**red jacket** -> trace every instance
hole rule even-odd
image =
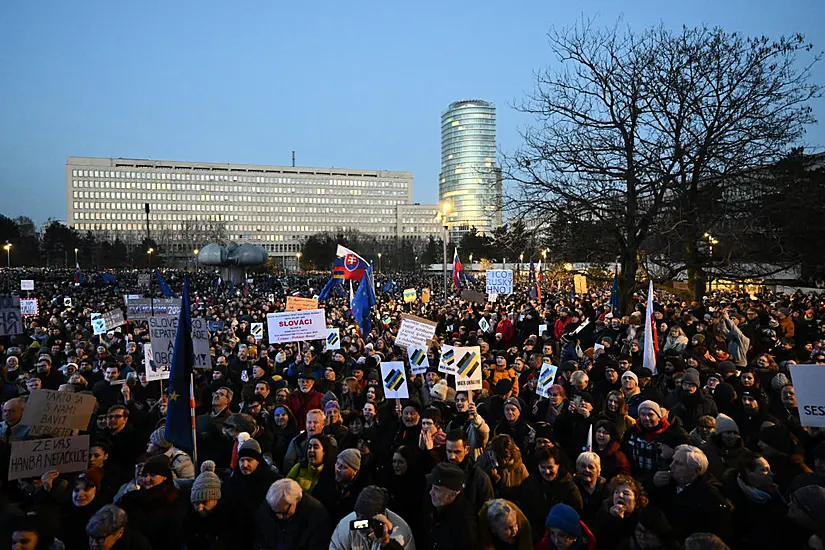
[[[513,325],[509,318],[504,318],[499,321],[496,327],[495,331],[502,334],[502,338],[508,347],[510,347],[513,336]]]
[[[297,426],[302,430],[306,423],[306,416],[309,411],[315,409],[320,409],[321,401],[323,394],[313,389],[309,392],[305,394],[299,390],[295,390],[289,395],[288,402],[289,406],[296,418]]]

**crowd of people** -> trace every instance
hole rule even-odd
[[[160,295],[157,288],[139,288],[138,273],[85,274],[78,285],[74,271],[4,270],[0,275],[0,294],[20,294],[20,279],[34,279],[40,314],[26,317],[22,334],[0,338],[2,422],[0,428],[0,549],[311,550],[401,549],[570,550],[822,549],[825,538],[825,430],[801,425],[789,364],[825,364],[825,300],[816,296],[714,292],[699,303],[658,292],[654,308],[659,350],[654,370],[643,365],[645,304],[642,294],[618,311],[611,309],[609,283],[575,295],[571,280],[545,281],[541,300],[532,299],[524,283],[487,305],[462,300],[459,291],[440,296],[440,276],[417,274],[376,275],[371,331],[363,335],[353,318],[348,296],[334,296],[322,303],[328,327],[340,328],[341,347],[327,349],[324,341],[272,345],[254,338],[250,326],[283,309],[287,296],[316,296],[327,280],[314,274],[258,276],[231,289],[212,272],[189,273],[192,315],[210,320],[211,367],[194,372],[197,453],[166,439],[167,383],[147,380],[143,348],[150,340],[145,321],[132,321],[94,336],[91,315],[124,306],[124,294]],[[43,436],[21,422],[30,393],[41,389],[92,394],[97,403],[87,430],[90,440],[88,469],[79,473],[48,472],[36,479],[7,480],[13,443]],[[385,399],[380,363],[409,360],[395,340],[404,312],[437,322],[425,375],[407,372],[408,400]],[[484,389],[457,392],[453,377],[438,370],[441,349],[443,345],[480,346]],[[546,398],[537,392],[538,373],[545,362],[559,367]],[[407,288],[433,288],[429,302],[405,303],[400,293]],[[165,282],[180,293],[184,273],[168,270]]]

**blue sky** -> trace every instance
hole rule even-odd
[[[243,163],[288,164],[295,149],[299,165],[414,171],[416,202],[436,202],[440,157],[440,114],[452,100],[481,97],[498,105],[498,148],[508,152],[519,145],[518,129],[529,121],[510,107],[533,86],[533,71],[551,63],[545,32],[552,26],[570,26],[582,17],[598,16],[598,22],[609,26],[619,17],[636,30],[661,22],[672,27],[705,23],[752,35],[803,32],[820,50],[825,49],[825,3],[821,0],[695,0],[691,2],[631,1],[396,2],[324,1],[313,2],[177,0],[132,2],[92,0],[67,1],[9,0],[0,6],[0,214],[30,216],[37,222],[65,218],[65,161],[67,156],[123,157]],[[808,141],[825,145],[825,103],[820,99],[814,106],[823,124],[809,129]],[[816,70],[817,81],[825,84],[825,66]]]

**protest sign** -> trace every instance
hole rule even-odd
[[[285,311],[289,312],[307,310],[318,310],[318,300],[313,298],[305,298],[293,296],[288,296],[287,299]]]
[[[166,315],[148,316],[148,323],[153,356],[153,360],[158,367],[169,367],[171,363],[178,323],[178,317]]]
[[[91,323],[93,330],[93,334],[96,335],[105,334],[107,330],[104,318],[100,313],[91,313]]]
[[[403,290],[403,299],[405,303],[409,303],[414,302],[417,298],[417,293],[415,288],[411,288]]]
[[[3,295],[0,298],[0,336],[15,335],[23,332],[20,300],[19,296]]]
[[[34,290],[34,280],[22,280],[20,281],[21,285],[21,290],[27,291],[31,291]]]
[[[133,300],[137,300],[141,298],[141,295],[137,294],[125,294],[124,297],[124,303],[128,304],[129,301]]]
[[[447,374],[451,374],[455,375],[462,371],[464,377],[474,374],[473,368],[480,368],[480,350],[478,346],[470,347],[461,347],[444,345],[442,351],[441,359],[438,368],[438,370]]]
[[[430,288],[423,288],[421,298],[422,302],[426,304],[430,302],[431,292]]]
[[[548,325],[546,324],[540,324],[539,327],[539,336],[543,336],[544,334],[548,329]]]
[[[482,317],[479,321],[479,327],[481,331],[485,333],[489,332],[491,325],[489,321],[486,318]]]
[[[169,379],[170,375],[170,366],[160,366],[155,363],[151,343],[147,343],[143,345],[144,355],[144,363],[146,371],[146,377],[148,381],[163,380]]]
[[[251,334],[257,342],[263,340],[263,323],[251,323],[250,327]]]
[[[73,307],[72,304],[72,298],[70,297],[64,297],[63,303],[64,305],[64,307],[69,307],[69,308]]]
[[[495,303],[498,297],[498,294],[488,294],[487,297],[488,303]]]
[[[466,289],[461,292],[461,298],[466,301],[472,302],[479,305],[483,305],[487,303],[487,298],[484,293],[480,292],[470,289]]]
[[[825,428],[825,365],[790,365],[789,368],[798,406],[801,426]]]
[[[86,430],[97,399],[92,395],[80,393],[62,392],[45,389],[38,389],[32,391],[28,398],[21,421],[23,425],[35,426],[50,429],[73,429]]]
[[[151,275],[149,274],[143,273],[145,274],[139,274],[137,279],[138,285],[139,286],[143,288],[147,288],[150,286],[151,282]]]
[[[223,331],[225,327],[225,321],[207,321],[207,327],[210,332],[214,332]]]
[[[147,320],[152,316],[171,315],[177,317],[180,312],[180,299],[167,298],[161,299],[141,298],[136,300],[128,300],[126,316],[131,320]]]
[[[557,367],[548,363],[542,364],[542,366],[537,383],[536,389],[536,393],[542,397],[549,398],[549,389],[554,383],[557,371]]]
[[[425,348],[429,346],[428,341],[432,340],[437,326],[435,322],[412,315],[401,314],[401,325],[395,340],[395,343],[400,346]]]
[[[408,346],[407,351],[410,366],[412,374],[422,374],[426,372],[429,367],[429,364],[426,350],[418,347]]]
[[[20,441],[12,441],[8,477],[9,481],[20,479],[37,478],[50,471],[57,471],[61,473],[67,473],[83,471],[88,467],[89,435]]]
[[[587,284],[586,277],[580,274],[576,274],[574,277],[574,290],[576,294],[587,294]]]
[[[486,270],[486,292],[489,294],[511,294],[513,291],[513,270]]]
[[[211,355],[208,330],[206,320],[200,317],[196,317],[191,319],[192,329],[193,352],[195,360],[194,369],[211,369],[212,365],[211,360]]]
[[[306,310],[267,314],[267,328],[270,343],[283,343],[307,340],[322,340],[326,338],[327,334],[326,330],[325,311],[318,309]]]
[[[403,362],[382,362],[380,366],[385,398],[400,398],[405,399],[409,397],[409,393],[406,381],[406,376]]]
[[[31,299],[20,299],[20,305],[21,315],[26,316],[36,316],[39,312],[39,308],[38,301],[35,297]]]
[[[482,389],[482,371],[479,346],[462,348],[454,348],[454,350],[463,350],[455,353],[459,356],[455,377],[456,391]]]
[[[104,323],[105,323],[106,330],[112,330],[117,327],[125,324],[125,321],[122,310],[118,308],[108,311],[103,314]]]
[[[336,350],[341,348],[340,331],[338,328],[327,328],[327,336],[325,342],[325,350]]]

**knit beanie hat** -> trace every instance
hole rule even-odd
[[[820,525],[825,524],[825,488],[815,485],[810,485],[799,488],[791,494],[793,497],[814,522]]]
[[[698,372],[691,368],[686,370],[681,381],[684,385],[686,383],[694,385],[698,388],[700,385],[700,380]]]
[[[254,459],[260,462],[264,461],[260,444],[254,439],[250,437],[248,433],[243,432],[238,435],[238,459],[249,457]],[[241,437],[245,435],[247,437]]]
[[[637,374],[629,370],[622,374],[622,378],[630,378],[634,379],[638,386],[638,384],[639,380]]]
[[[509,397],[511,398],[506,399],[504,403],[504,406],[509,405],[515,406],[521,413],[522,410],[522,406],[521,402],[518,398],[514,397]]]
[[[730,417],[722,413],[719,413],[716,418],[716,432],[719,434],[727,432],[732,432],[739,433],[739,428],[736,422]]]
[[[788,455],[793,454],[794,442],[792,436],[788,429],[780,425],[772,425],[762,427],[759,432],[759,440],[776,450]]]
[[[446,401],[448,392],[448,386],[445,380],[440,380],[431,388],[430,392],[430,396],[441,401]]]
[[[357,499],[354,506],[354,510],[358,517],[367,518],[373,518],[375,515],[384,513],[387,507],[389,496],[388,492],[383,488],[373,485],[369,485],[362,490]]]
[[[663,415],[661,408],[658,403],[652,400],[645,400],[637,407],[640,415],[643,409],[649,409],[656,413],[661,419]]]
[[[195,480],[192,486],[190,499],[192,503],[197,503],[209,500],[220,500],[221,496],[221,479],[214,473],[216,466],[213,461],[207,460],[202,464],[200,469],[201,473]]]
[[[173,446],[171,442],[167,441],[165,437],[165,425],[153,431],[150,437],[150,443],[154,445],[163,450],[167,450]]]
[[[360,452],[358,449],[350,448],[344,450],[339,453],[337,458],[349,467],[354,470],[360,470],[362,457]]]
[[[771,381],[771,387],[775,392],[779,393],[783,387],[790,384],[790,381],[787,376],[783,373],[780,372],[775,375]]]
[[[144,463],[142,471],[144,475],[149,474],[162,476],[171,479],[173,475],[169,458],[166,455],[163,454],[157,455],[150,458]]]
[[[329,400],[324,406],[324,413],[326,413],[334,409],[336,409],[340,410],[340,405],[337,400]]]
[[[553,506],[546,519],[545,526],[548,528],[556,528],[576,537],[581,537],[582,533],[580,518],[579,514],[571,506],[561,503]]]

